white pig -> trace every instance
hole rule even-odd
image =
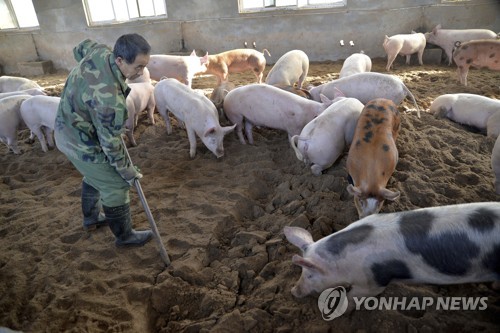
[[[429,110],[436,118],[441,118],[445,117],[453,121],[458,123],[475,127],[486,132],[487,136],[496,138],[500,133],[500,100],[489,98],[481,95],[461,93],[455,94],[445,94],[437,97],[431,104]]]
[[[460,82],[466,86],[467,86],[467,77],[469,69],[471,66],[475,68],[485,68],[493,70],[500,70],[500,40],[495,40],[492,39],[488,40],[474,40],[462,43],[458,42],[456,43],[457,47],[453,54],[453,58],[457,66],[457,71]]]
[[[410,96],[416,108],[418,117],[420,117],[420,110],[413,95],[400,79],[396,76],[387,74],[372,72],[367,72],[363,73],[359,73],[328,82],[312,88],[309,90],[314,100],[320,101],[320,93],[329,98],[334,98],[335,92],[335,88],[339,90],[347,97],[357,98],[361,103],[365,104],[371,100],[378,98],[383,98],[392,100],[397,106],[404,100],[406,96]]]
[[[391,282],[415,284],[434,284],[443,285],[499,281],[498,268],[500,229],[500,202],[482,202],[423,208],[401,212],[371,215],[353,223],[341,230],[314,242],[310,233],[304,229],[296,227],[284,227],[284,233],[288,241],[302,250],[302,256],[297,254],[292,257],[292,262],[302,267],[301,277],[291,291],[295,297],[304,297],[313,293],[322,293],[326,288],[345,287],[348,304],[353,308],[355,298],[375,296],[383,292]]]
[[[274,85],[281,85],[294,86],[297,82],[297,88],[302,88],[303,83],[307,76],[309,67],[309,59],[306,53],[301,50],[291,50],[280,57],[271,69],[268,74],[265,81],[267,84]]]
[[[30,95],[34,96],[39,95],[46,95],[46,94],[43,89],[39,88],[30,88],[28,89],[27,89],[16,91],[1,93],[0,94],[0,99],[11,96],[18,95]]]
[[[174,114],[177,119],[184,124],[187,132],[190,145],[190,157],[194,159],[196,152],[196,135],[198,135],[207,148],[218,158],[224,156],[223,139],[226,134],[234,130],[234,126],[221,127],[218,120],[217,111],[214,105],[206,96],[197,93],[187,86],[174,79],[164,79],[156,84],[154,91],[154,95],[158,111],[163,117],[166,123],[167,133],[171,135],[172,129],[168,113],[169,111]]]
[[[36,82],[26,78],[21,77],[9,76],[0,76],[0,93],[24,90],[32,88],[37,88],[43,91],[43,89]]]
[[[20,111],[21,104],[26,100],[34,96],[28,95],[16,95],[14,96],[6,97],[0,100],[0,141],[6,144],[10,150],[11,150],[16,154],[21,154],[21,152],[17,145],[17,130],[20,129],[25,128],[26,126],[21,116]]]
[[[155,124],[154,115],[155,106],[154,91],[154,86],[149,82],[139,82],[137,83],[128,83],[131,90],[126,100],[128,114],[128,118],[125,125],[127,129],[127,136],[132,146],[137,146],[133,133],[138,120],[139,115],[143,110],[147,110],[148,117],[152,125]]]
[[[500,135],[499,135],[496,140],[492,151],[491,160],[491,164],[492,168],[495,178],[494,187],[495,185],[495,192],[500,195]]]
[[[239,139],[242,144],[246,143],[243,134],[243,124],[245,128],[245,133],[250,144],[254,144],[252,129],[253,126],[260,126],[287,131],[289,138],[300,133],[304,126],[310,121],[316,117],[333,102],[324,96],[321,96],[322,103],[306,99],[297,95],[267,84],[260,84],[256,83],[236,88],[228,93],[224,101],[224,111],[228,119],[234,124],[236,124],[236,129]]]
[[[339,74],[339,79],[353,74],[365,72],[370,72],[372,67],[372,63],[371,58],[362,51],[359,53],[355,53],[346,58],[343,63],[342,67]]]
[[[191,87],[193,78],[196,74],[201,73],[206,71],[208,60],[208,53],[202,57],[197,57],[194,49],[190,56],[166,55],[151,55],[146,68],[149,70],[150,78],[157,81],[160,81],[162,77],[175,78],[189,87]]]
[[[410,59],[412,54],[417,53],[419,65],[423,65],[423,61],[422,59],[424,51],[426,44],[426,39],[424,33],[417,33],[413,30],[411,34],[399,34],[389,37],[386,35],[383,43],[383,47],[387,55],[388,59],[387,63],[386,70],[389,71],[392,65],[398,54],[406,56],[406,64],[409,65],[410,63]]]
[[[27,126],[31,131],[30,139],[33,139],[35,134],[40,142],[43,151],[48,152],[47,143],[50,148],[54,148],[53,130],[54,132],[55,120],[60,101],[60,97],[50,96],[34,96],[22,102],[20,109],[21,116]]]
[[[307,165],[311,165],[311,171],[316,176],[321,175],[322,171],[332,166],[347,146],[351,144],[358,119],[364,105],[356,99],[352,98],[338,97],[333,100],[333,104],[331,105],[318,116],[311,121],[304,127],[299,135],[294,135],[290,140],[291,145],[296,154],[297,158],[302,161]]]
[[[436,45],[440,47],[444,50],[446,55],[448,59],[448,65],[451,65],[452,61],[452,55],[455,43],[456,41],[462,42],[479,39],[494,39],[499,37],[495,32],[485,29],[442,29],[439,23],[432,31],[424,34],[427,42]]]

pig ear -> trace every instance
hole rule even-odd
[[[310,233],[306,230],[302,228],[298,227],[292,227],[286,226],[284,229],[284,233],[288,241],[303,251],[307,248],[307,246],[313,243],[314,243],[313,239]]]
[[[208,53],[207,51],[206,55],[200,58],[200,62],[202,65],[206,63],[208,63]]]
[[[354,186],[350,184],[347,187],[347,191],[352,195],[359,197],[362,195],[361,190],[357,187]]]
[[[215,127],[210,127],[212,128],[207,129],[205,133],[204,134],[205,137],[212,134],[216,132],[216,131]]]
[[[324,273],[324,270],[318,265],[311,260],[309,259],[304,258],[298,255],[294,255],[292,258],[292,263],[293,263],[307,269],[321,273]]]
[[[384,199],[390,200],[393,201],[400,197],[400,192],[398,191],[393,192],[385,188],[384,188],[380,190],[380,193]]]
[[[441,24],[439,24],[436,26],[435,27],[432,31],[435,35],[437,31],[437,30],[441,29]]]
[[[224,136],[225,135],[228,133],[229,133],[235,129],[236,125],[237,124],[235,124],[231,126],[227,126],[222,128]]]
[[[190,55],[191,56],[196,56],[196,53],[194,48],[192,52]]]
[[[338,88],[334,87],[334,99],[338,98],[339,97],[346,97],[344,93],[340,90]]]
[[[327,105],[331,105],[332,104],[332,100],[329,99],[329,98],[322,94],[320,94],[320,98],[321,102]]]

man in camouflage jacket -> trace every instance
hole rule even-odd
[[[142,245],[152,238],[151,230],[140,231],[132,230],[129,191],[135,180],[141,178],[142,174],[133,166],[128,158],[121,137],[125,130],[124,124],[128,116],[126,105],[126,98],[130,90],[125,81],[127,79],[133,80],[141,75],[149,60],[151,47],[143,37],[137,34],[127,34],[118,38],[112,51],[105,45],[97,43],[89,39],[83,41],[72,50],[78,64],[69,74],[62,93],[55,123],[55,138],[58,149],[63,152],[83,176],[81,197],[84,229],[89,230],[107,224],[115,236],[117,246]],[[105,214],[100,213],[101,206]]]

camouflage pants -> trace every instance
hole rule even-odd
[[[79,172],[84,176],[83,181],[90,185],[99,191],[101,197],[101,201],[104,206],[112,207],[116,207],[130,203],[130,198],[129,194],[130,186],[118,173],[113,166],[106,163],[95,163],[85,162],[68,157],[68,158]]]

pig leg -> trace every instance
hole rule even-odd
[[[467,86],[467,77],[469,69],[469,67],[467,66],[459,66],[457,69],[457,71],[460,83],[461,83],[465,86]]]
[[[252,130],[253,126],[253,124],[247,120],[245,122],[245,133],[248,140],[249,144],[253,145],[254,143]]]
[[[136,115],[134,114],[130,114],[131,118],[127,119],[126,129],[127,127],[126,133],[129,143],[133,146],[137,146],[137,144],[134,138],[133,134],[136,123],[135,119],[136,117]]]
[[[388,60],[386,68],[386,71],[390,71],[390,69],[393,63],[397,56],[397,53],[393,54],[388,54]]]
[[[411,55],[406,55],[406,65],[410,65],[410,63]]]
[[[49,149],[50,148],[54,148],[55,146],[53,136],[53,131],[52,129],[48,127],[44,127],[44,131],[45,137],[47,141]]]
[[[264,72],[254,72],[255,76],[256,76],[257,80],[258,83],[262,83],[263,73]]]
[[[167,130],[167,134],[170,135],[172,132],[172,128],[168,112],[168,109],[163,107],[159,107],[158,110],[160,114],[163,118],[165,122]]]
[[[196,144],[197,146],[196,134],[194,130],[192,129],[187,129],[187,133],[190,146],[190,151],[189,153],[191,158],[194,158],[196,153]]]
[[[131,145],[135,147],[136,145],[137,147],[137,144],[134,137],[133,132],[133,128],[128,130],[127,130],[126,134],[129,141]]]
[[[311,166],[311,170],[313,174],[313,175],[318,176],[320,176],[321,175],[324,168],[320,165],[318,164],[314,164]]]
[[[245,137],[244,139],[243,132],[243,124],[244,120],[242,116],[240,115],[229,114],[231,115],[228,117],[229,121],[233,124],[236,124],[236,132],[238,137],[241,144],[246,144]]]
[[[422,48],[422,49],[418,51],[418,57],[419,65],[421,65],[422,67],[423,63],[423,58],[424,48]]]
[[[35,141],[34,139],[35,135],[32,130],[31,132],[30,130],[30,135],[28,139],[25,140],[25,143],[29,144],[33,144]]]
[[[147,109],[147,114],[151,124],[155,124],[154,114],[155,108],[155,101],[154,96],[152,93],[148,102]]]
[[[42,132],[41,127],[37,127],[39,128],[34,128],[32,131],[37,137],[41,145],[42,150],[45,152],[49,151],[48,150],[47,147],[45,140],[45,138]]]
[[[7,145],[9,149],[13,151],[14,154],[19,155],[21,154],[21,152],[19,148],[17,146],[17,135],[15,132],[13,136],[9,135],[6,140],[6,142],[4,141]]]

